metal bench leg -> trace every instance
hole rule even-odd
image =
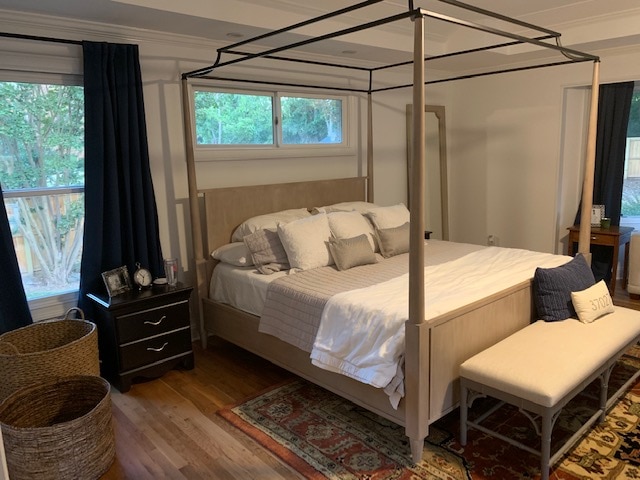
[[[465,446],[467,442],[467,429],[468,407],[468,390],[465,381],[461,377],[460,382],[460,442],[462,446]]]
[[[550,410],[545,410],[542,416],[541,443],[541,480],[549,480],[551,439],[552,431],[554,420]]]
[[[602,373],[600,377],[600,408],[601,412],[599,421],[602,423],[605,421],[606,417],[608,397],[608,385],[611,373],[615,365],[614,363]]]

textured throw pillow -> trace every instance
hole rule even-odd
[[[534,275],[533,284],[534,302],[536,307],[538,318],[547,321],[557,321],[577,316],[571,300],[571,292],[580,291],[588,288],[596,283],[591,269],[582,255],[578,255],[567,263],[556,268],[537,268]]]
[[[410,221],[410,213],[404,204],[399,204],[397,205],[374,208],[368,211],[367,215],[371,220],[374,226],[378,229],[384,229],[398,227]]]
[[[232,235],[231,242],[242,242],[244,237],[262,229],[269,229],[276,230],[279,223],[287,223],[302,218],[307,217],[311,215],[306,208],[301,208],[297,209],[292,209],[251,217],[240,224],[235,230]]]
[[[259,272],[263,274],[270,274],[290,268],[286,253],[281,242],[278,233],[274,230],[262,229],[244,237],[244,242],[251,254],[253,262]]]
[[[245,267],[254,265],[253,261],[251,257],[251,253],[244,242],[235,242],[221,246],[211,253],[213,258],[222,262],[236,266]]]
[[[375,254],[370,244],[366,234],[362,234],[352,238],[344,238],[340,239],[332,238],[329,243],[329,250],[338,269],[342,271],[356,266],[369,264],[377,262]]]
[[[376,251],[377,242],[375,240],[374,230],[370,222],[360,213],[355,210],[350,212],[333,212],[328,214],[329,227],[333,236],[338,239],[348,238],[352,238],[360,235],[365,234],[374,252]]]
[[[607,286],[603,279],[598,282],[598,283],[584,290],[575,292],[571,292],[571,299],[579,320],[584,323],[590,323],[606,314],[614,312],[614,305]]]
[[[400,254],[405,253],[409,251],[410,233],[410,225],[408,222],[400,226],[392,228],[380,229],[376,230],[381,253],[383,257],[388,258]]]
[[[287,255],[291,268],[305,270],[333,264],[333,260],[328,248],[328,243],[331,236],[328,220],[326,214],[318,214],[278,226],[278,233]]]

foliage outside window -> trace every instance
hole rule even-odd
[[[7,211],[27,298],[31,300],[78,290],[79,270],[84,222],[84,111],[83,87],[76,86],[30,83],[0,82],[0,182],[3,188]]]
[[[343,116],[345,99],[337,97],[323,97],[279,94],[227,92],[206,90],[194,90],[194,105],[196,145],[201,146],[224,145],[273,147],[303,145],[339,145],[343,143]]]
[[[337,144],[342,143],[342,100],[327,98],[307,98],[285,96],[281,98],[282,122],[282,144],[318,144],[322,143]]]

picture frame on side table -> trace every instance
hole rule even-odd
[[[592,205],[591,214],[591,227],[600,227],[602,218],[605,218],[605,205]]]
[[[102,273],[102,277],[106,287],[109,297],[115,296],[125,292],[131,290],[131,282],[127,266],[123,266]]]

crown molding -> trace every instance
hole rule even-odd
[[[128,42],[138,43],[147,42],[170,45],[180,47],[203,49],[214,49],[224,46],[219,42],[209,39],[145,29],[73,19],[62,17],[4,10],[0,10],[0,27],[2,31],[10,33],[44,35],[52,37],[77,41],[88,40],[95,41]]]

